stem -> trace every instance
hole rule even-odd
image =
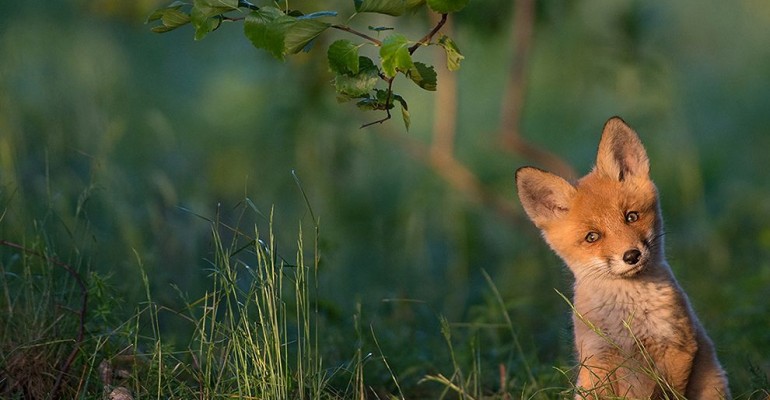
[[[224,15],[220,15],[219,17],[221,20],[222,21],[232,22],[236,22],[240,21],[245,20],[245,17],[229,17]]]
[[[376,124],[380,124],[391,119],[391,115],[390,111],[392,100],[392,87],[395,76],[390,78],[384,78],[388,83],[388,87],[387,92],[388,94],[385,105],[386,117],[381,119],[364,124],[359,128],[362,129]]]
[[[334,24],[336,25],[331,25],[331,29],[332,28],[344,31],[356,35],[365,39],[373,43],[377,46],[381,46],[382,42],[379,40],[363,33],[355,30],[347,26],[340,25]]]
[[[419,41],[408,49],[411,56],[420,46],[428,44],[436,33],[443,27],[447,20],[449,14],[443,13],[445,14],[441,14],[441,18],[435,27]]]
[[[387,121],[391,118],[390,110],[386,110],[386,117],[383,118],[378,120],[374,121],[361,125],[360,129],[366,128],[373,125],[383,123]]]

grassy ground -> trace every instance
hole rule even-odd
[[[131,304],[120,298],[110,283],[115,277],[103,277],[92,271],[87,260],[75,258],[64,262],[46,246],[45,231],[23,243],[4,241],[0,288],[2,292],[0,323],[0,392],[3,398],[106,398],[123,394],[139,398],[363,399],[376,398],[466,398],[554,397],[566,390],[568,371],[541,371],[529,364],[501,297],[488,275],[484,274],[503,321],[498,324],[452,324],[442,315],[434,314],[441,335],[429,339],[443,344],[438,358],[450,360],[447,365],[433,364],[429,371],[416,364],[411,372],[393,369],[384,339],[393,335],[378,331],[362,312],[360,303],[347,332],[334,332],[341,328],[330,325],[317,296],[319,263],[317,225],[306,235],[300,226],[294,258],[278,251],[271,225],[264,233],[210,220],[213,257],[207,261],[210,286],[201,298],[188,299],[185,288],[173,287],[184,304],[180,309],[167,308],[155,300],[142,256],[135,254],[135,276],[143,282],[146,298]],[[501,349],[490,349],[483,339],[483,330],[499,330],[513,342]],[[482,357],[489,351],[500,351],[505,362],[490,366]],[[351,338],[345,345],[333,339],[338,336]],[[418,377],[401,380],[404,374]],[[126,319],[122,311],[133,310]],[[171,332],[163,324],[176,327]]]
[[[146,291],[143,300],[123,300],[111,286],[116,277],[94,273],[87,258],[75,248],[66,259],[51,250],[44,230],[20,243],[3,241],[0,288],[0,396],[11,399],[75,398],[84,399],[180,398],[223,399],[549,399],[574,397],[571,383],[576,368],[567,357],[556,365],[538,364],[538,353],[529,346],[538,338],[520,338],[509,308],[490,275],[482,271],[488,303],[483,318],[467,322],[452,322],[439,313],[431,312],[435,329],[427,339],[415,339],[423,326],[404,326],[399,332],[385,331],[372,322],[381,318],[366,315],[358,302],[350,326],[335,325],[319,297],[319,228],[313,215],[308,228],[299,223],[297,240],[291,250],[279,250],[270,213],[267,231],[242,225],[246,214],[259,214],[252,202],[245,200],[236,224],[228,224],[216,217],[207,221],[211,228],[212,257],[205,261],[210,285],[201,298],[188,298],[186,287],[171,286],[183,306],[171,309],[156,301],[146,264],[139,253],[134,256],[135,276],[120,279],[140,279]],[[749,388],[734,388],[736,399],[763,399],[768,396],[767,374],[760,367],[749,364],[743,373],[752,376]],[[430,360],[415,360],[404,353],[429,354]],[[432,343],[431,349],[408,348],[425,340]],[[401,314],[412,308],[399,304]],[[411,317],[401,315],[398,319],[408,321]]]

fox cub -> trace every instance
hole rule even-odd
[[[576,399],[594,399],[620,396],[635,399],[686,398],[692,400],[730,399],[727,378],[716,357],[713,345],[689,304],[688,298],[675,279],[664,255],[663,226],[656,188],[649,176],[649,160],[638,136],[622,119],[614,117],[605,124],[600,142],[595,166],[591,172],[573,184],[553,174],[531,167],[520,168],[516,173],[518,194],[526,214],[542,232],[545,241],[563,260],[574,275],[574,335],[579,366]]]

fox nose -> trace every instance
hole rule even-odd
[[[633,249],[626,251],[623,256],[623,259],[625,263],[631,265],[635,265],[639,260],[641,256],[641,252],[637,249]]]

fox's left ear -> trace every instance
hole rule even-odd
[[[596,170],[608,176],[622,181],[631,175],[645,178],[649,176],[649,160],[645,150],[637,134],[619,117],[613,117],[607,121],[604,127],[599,146],[596,163]]]
[[[569,210],[573,198],[576,192],[575,187],[561,177],[533,167],[521,167],[516,172],[516,183],[520,200],[526,213],[538,228],[543,228],[551,222],[560,220]]]

